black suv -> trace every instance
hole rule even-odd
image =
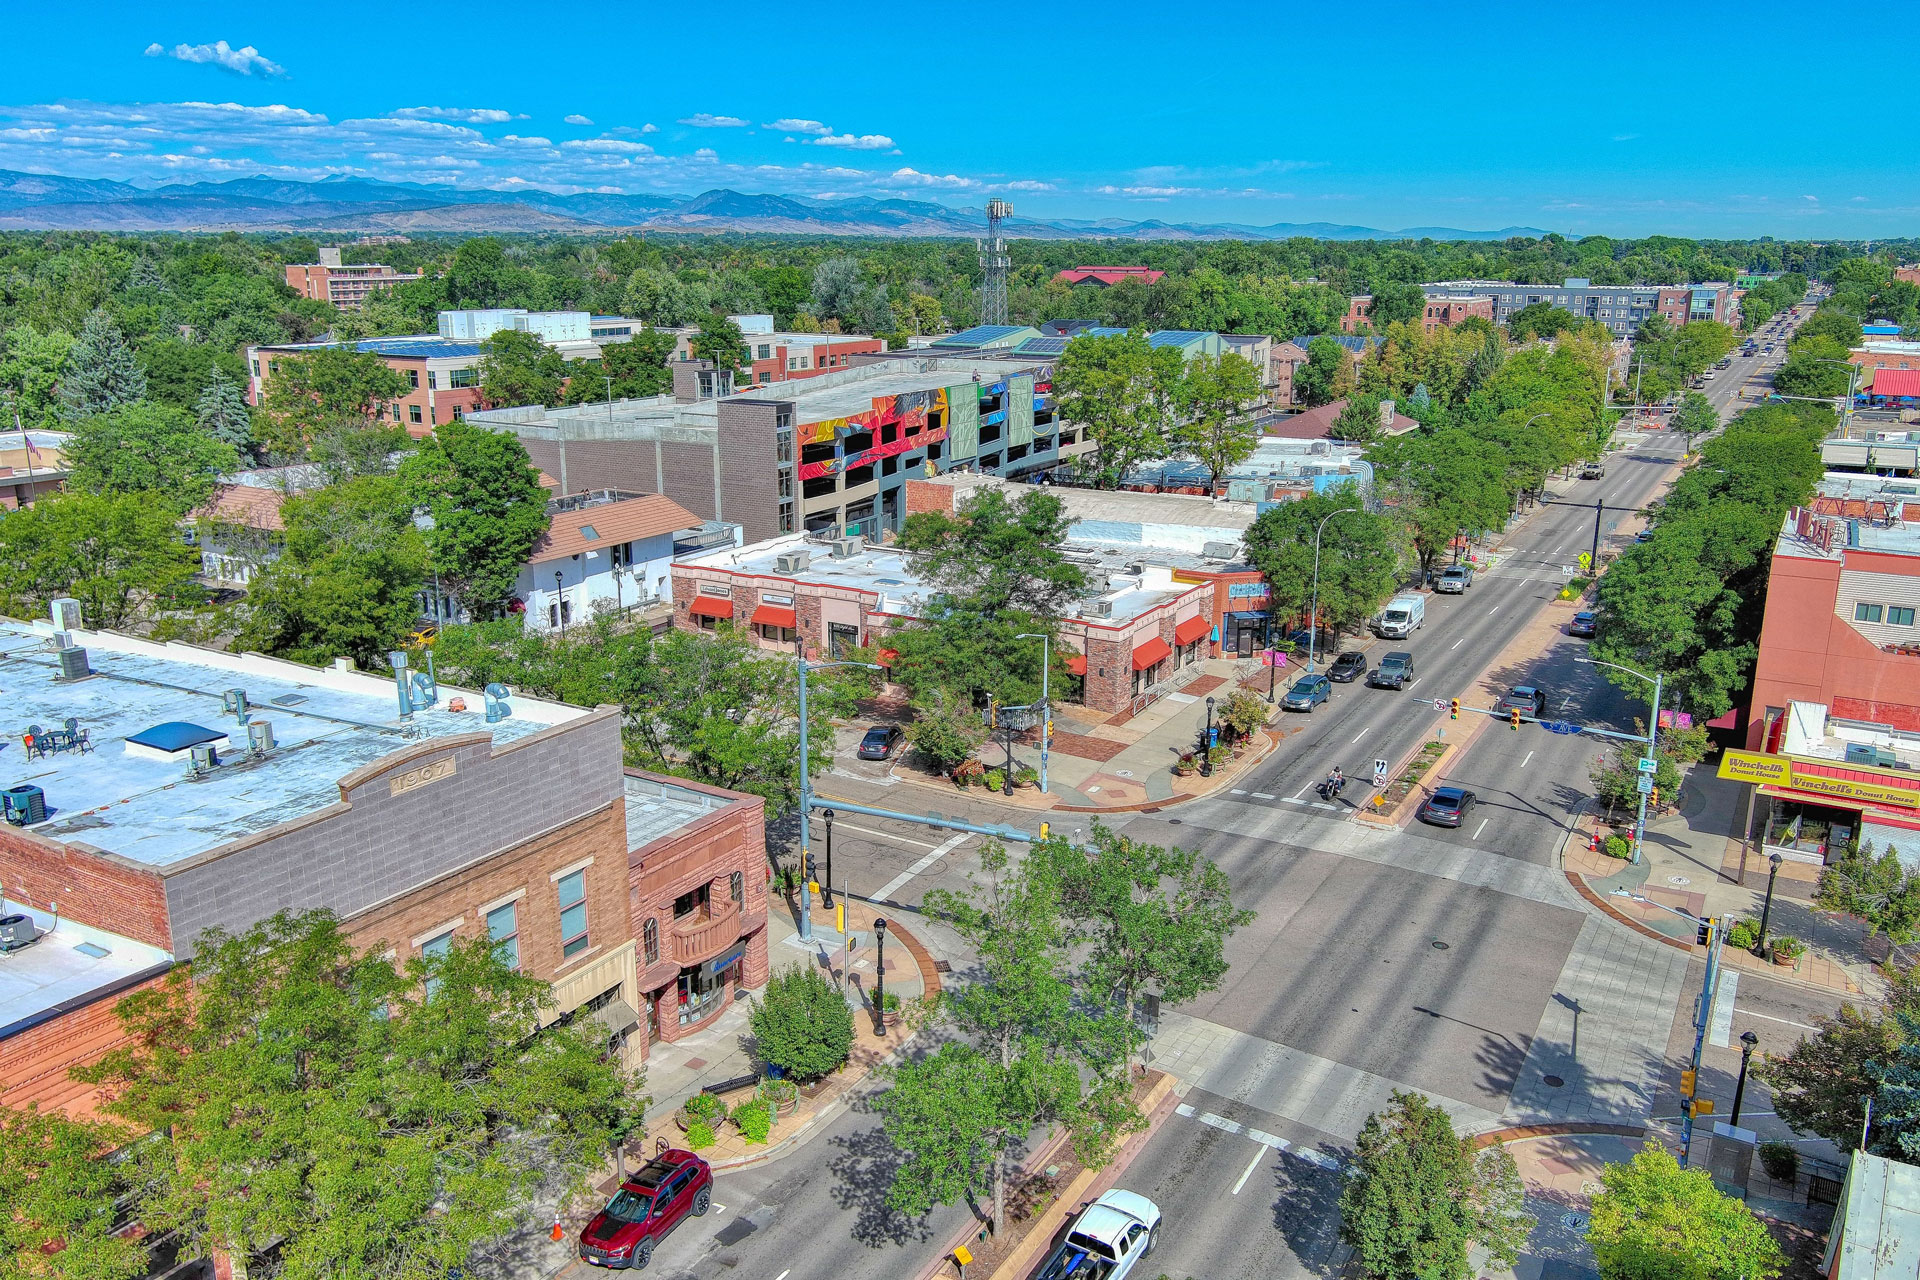
[[[1367,669],[1367,660],[1363,653],[1356,651],[1348,651],[1340,654],[1336,660],[1330,665],[1325,673],[1330,680],[1339,683],[1349,683],[1365,673]]]
[[[1414,660],[1410,653],[1398,651],[1387,653],[1368,677],[1367,684],[1376,687],[1404,688],[1414,677]]]

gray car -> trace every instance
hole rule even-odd
[[[1472,567],[1467,565],[1455,565],[1444,569],[1434,582],[1434,590],[1439,593],[1462,594],[1471,586],[1474,577]]]
[[[1397,651],[1387,653],[1368,677],[1367,683],[1372,686],[1402,689],[1414,678],[1414,663],[1413,654]]]

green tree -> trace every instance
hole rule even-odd
[[[1476,537],[1503,527],[1513,497],[1506,487],[1503,462],[1496,446],[1463,430],[1445,430],[1436,433],[1422,431],[1384,440],[1368,451],[1378,491],[1387,496],[1408,527],[1424,581],[1432,574],[1437,560],[1458,536]]]
[[[536,334],[514,329],[499,329],[480,344],[483,353],[477,369],[488,406],[559,405],[569,370],[565,359]]]
[[[228,378],[219,366],[215,365],[205,386],[195,403],[195,423],[203,433],[241,453],[251,447],[251,432],[247,408],[239,385]]]
[[[854,1036],[853,1013],[844,996],[817,968],[807,965],[788,969],[769,980],[763,997],[753,1001],[750,1020],[756,1056],[789,1076],[808,1081],[830,1074],[848,1060]]]
[[[1091,993],[1110,993],[1123,1025],[1136,1035],[1136,1011],[1141,997],[1154,993],[1167,1006],[1182,1005],[1218,988],[1228,969],[1225,947],[1233,932],[1255,919],[1253,913],[1233,907],[1228,876],[1194,851],[1137,842],[1095,820],[1084,847],[1057,836],[1036,843],[1032,856],[1044,860],[1060,887],[1060,909],[1087,947],[1080,964],[1080,983]]]
[[[963,501],[953,516],[940,512],[917,512],[905,520],[898,545],[923,557],[919,572],[951,596],[966,599],[979,613],[1010,609],[1049,616],[1056,615],[1086,586],[1085,574],[1060,553],[1072,527],[1059,496],[1034,487],[1012,500],[999,488],[986,488]]]
[[[128,1190],[122,1169],[106,1156],[128,1137],[118,1126],[42,1111],[31,1103],[24,1108],[0,1107],[0,1201],[8,1207],[0,1216],[0,1276],[8,1280],[131,1280],[149,1273],[149,1252],[143,1241],[120,1233],[115,1202]]]
[[[1223,473],[1252,455],[1259,441],[1259,427],[1246,415],[1247,407],[1260,395],[1261,385],[1259,371],[1246,359],[1230,351],[1218,357],[1199,357],[1189,363],[1179,390],[1179,404],[1184,419],[1172,434],[1173,449],[1191,456],[1209,470],[1209,489],[1217,489]]]
[[[1089,1165],[1102,1159],[1116,1136],[1143,1123],[1124,1093],[1125,1083],[1102,1073],[1088,1090],[1078,1069],[1092,1046],[1095,1066],[1110,1065],[1113,1029],[1092,1027],[1074,1007],[1072,988],[1065,977],[1067,938],[1057,884],[1036,859],[1015,867],[996,841],[981,850],[982,876],[965,895],[936,890],[926,897],[927,912],[956,931],[979,958],[979,980],[942,995],[943,1006],[964,1038],[944,1045],[932,1056],[894,1068],[876,1102],[888,1138],[903,1155],[886,1200],[895,1211],[918,1216],[934,1205],[984,1195],[995,1233],[1005,1226],[1009,1151],[1039,1124],[1062,1123],[1074,1132],[1076,1153]]]
[[[666,363],[677,345],[677,334],[644,328],[625,343],[609,343],[602,348],[601,375],[614,378],[610,393],[617,399],[642,398],[666,393],[671,390],[672,374]],[[601,398],[608,390],[601,380],[576,374],[569,388],[570,395],[577,385],[583,392],[574,402],[585,402]]]
[[[1370,324],[1376,333],[1384,331],[1389,325],[1420,320],[1424,315],[1426,303],[1425,291],[1417,284],[1376,283],[1373,287],[1370,304],[1367,313]]]
[[[716,376],[724,372],[736,387],[740,385],[744,348],[742,334],[738,324],[727,316],[715,313],[702,319],[699,328],[689,344],[690,352],[694,359],[712,362]]]
[[[379,418],[388,404],[408,394],[407,380],[388,366],[375,353],[328,346],[307,355],[276,357],[265,384],[264,402],[251,423],[255,436],[271,455],[283,460],[304,458],[314,437],[345,423],[362,428]]]
[[[549,986],[507,966],[484,937],[458,942],[443,958],[409,960],[400,971],[378,946],[359,954],[330,915],[277,916],[234,937],[212,930],[199,938],[192,968],[121,1001],[117,1011],[130,1042],[77,1074],[108,1091],[110,1115],[154,1134],[139,1150],[139,1217],[153,1232],[178,1232],[185,1250],[222,1249],[244,1260],[272,1246],[288,1280],[358,1275],[426,1276],[465,1265],[470,1251],[520,1223],[543,1184],[577,1192],[600,1174],[612,1120],[631,1104],[635,1083],[605,1061],[605,1043],[582,1026],[550,1025],[529,1036],[553,1007]]]
[[[1352,1170],[1341,1196],[1342,1233],[1369,1280],[1467,1280],[1476,1273],[1469,1264],[1470,1251],[1477,1245],[1495,1267],[1512,1267],[1535,1221],[1524,1212],[1524,1189],[1510,1153],[1497,1144],[1475,1153],[1470,1140],[1456,1134],[1447,1113],[1421,1094],[1394,1091],[1390,1107],[1369,1116],[1357,1140]]]
[[[1785,1258],[1763,1222],[1737,1199],[1718,1190],[1707,1170],[1681,1169],[1672,1154],[1651,1140],[1628,1164],[1609,1165],[1601,1176],[1605,1189],[1593,1198],[1587,1238],[1593,1247],[1602,1280],[1770,1280],[1785,1270]]]
[[[1684,434],[1688,453],[1692,451],[1693,437],[1711,432],[1720,425],[1719,412],[1704,394],[1690,391],[1683,396],[1671,419],[1670,429]]]
[[[548,528],[547,499],[525,449],[516,437],[457,420],[438,426],[400,466],[399,477],[412,504],[433,516],[427,540],[443,585],[476,614],[485,616],[505,607],[529,552]]]
[[[1818,398],[1830,398],[1846,396],[1850,385],[1857,385],[1854,374],[1850,373],[1846,363],[1843,349],[1811,344],[1797,344],[1786,361],[1774,372],[1774,387],[1780,394]]]
[[[1295,370],[1293,382],[1295,393],[1301,402],[1311,407],[1325,405],[1340,397],[1352,385],[1352,364],[1347,349],[1330,337],[1314,337],[1307,344],[1308,362]]]
[[[94,493],[74,490],[0,516],[0,596],[6,613],[18,617],[44,617],[52,600],[66,595],[80,600],[88,627],[118,629],[150,616],[188,586],[199,567],[197,557],[179,536],[176,511],[144,494]]]
[[[60,428],[63,424],[60,386],[75,339],[60,330],[43,331],[30,324],[19,324],[0,334],[0,399],[4,399],[9,421],[2,425],[10,426],[15,413],[21,425],[31,428]]]
[[[1905,945],[1920,937],[1920,875],[1909,872],[1890,843],[1883,854],[1875,858],[1869,843],[1857,850],[1848,850],[1840,859],[1822,869],[1814,900],[1822,910],[1859,917],[1869,925],[1869,937],[1884,932],[1893,943]]]
[[[113,318],[105,310],[97,309],[88,316],[79,337],[68,352],[65,371],[60,381],[61,400],[69,418],[80,419],[144,399],[147,387],[146,374]]]
[[[1356,393],[1344,404],[1332,425],[1331,434],[1332,438],[1354,444],[1371,444],[1381,437],[1381,414],[1382,398]]]
[[[1315,576],[1315,531],[1323,524],[1318,562],[1318,595],[1321,624],[1337,632],[1354,631],[1399,585],[1400,548],[1394,519],[1366,509],[1355,486],[1347,484],[1272,508],[1258,517],[1245,536],[1248,562],[1261,571],[1269,584],[1271,607],[1281,619],[1306,615],[1312,602]]]
[[[283,504],[284,547],[281,555],[257,573],[250,583],[247,614],[235,647],[260,650],[321,666],[346,655],[364,668],[378,669],[413,623],[428,562],[427,548],[400,483],[392,476],[368,476],[291,497]]]
[[[1082,426],[1097,447],[1092,462],[1094,482],[1100,487],[1116,488],[1134,466],[1168,456],[1169,434],[1175,422],[1174,398],[1183,376],[1182,357],[1174,347],[1150,348],[1144,331],[1134,330],[1124,334],[1073,339],[1055,364],[1053,386],[1059,414],[1065,420]]]
[[[220,349],[208,343],[193,343],[170,337],[140,343],[139,358],[146,375],[148,399],[182,409],[193,410],[198,396],[217,372],[228,382],[241,383],[246,380],[246,366],[241,356],[233,351]]]
[[[1802,1036],[1785,1054],[1766,1054],[1754,1064],[1754,1075],[1768,1086],[1776,1115],[1798,1133],[1813,1134],[1846,1151],[1858,1144],[1866,1121],[1864,1101],[1875,1094],[1907,1035],[1904,1023],[1894,1015],[1920,1013],[1920,986],[1912,969],[1889,968],[1891,987],[1887,1008],[1861,1008],[1845,1001],[1833,1015],[1814,1014],[1814,1034]],[[1876,1128],[1873,1134],[1877,1148],[1885,1132]]]
[[[133,402],[75,422],[65,450],[71,486],[91,493],[141,494],[182,514],[205,500],[218,478],[236,468],[240,459],[234,448],[202,430],[184,410],[146,402]]]
[[[1513,312],[1505,324],[1512,342],[1522,343],[1541,338],[1550,338],[1579,327],[1584,323],[1581,318],[1563,308],[1544,302],[1529,304]]]

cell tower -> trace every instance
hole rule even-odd
[[[1001,234],[1002,221],[1013,214],[1012,204],[994,198],[987,203],[988,229],[986,240],[978,242],[980,263],[983,271],[980,322],[986,325],[1008,325],[1008,274],[1010,263],[1006,243]]]

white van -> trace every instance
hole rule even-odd
[[[1393,598],[1374,621],[1373,629],[1381,638],[1404,639],[1424,623],[1425,609],[1425,598],[1416,594],[1408,594]]]

